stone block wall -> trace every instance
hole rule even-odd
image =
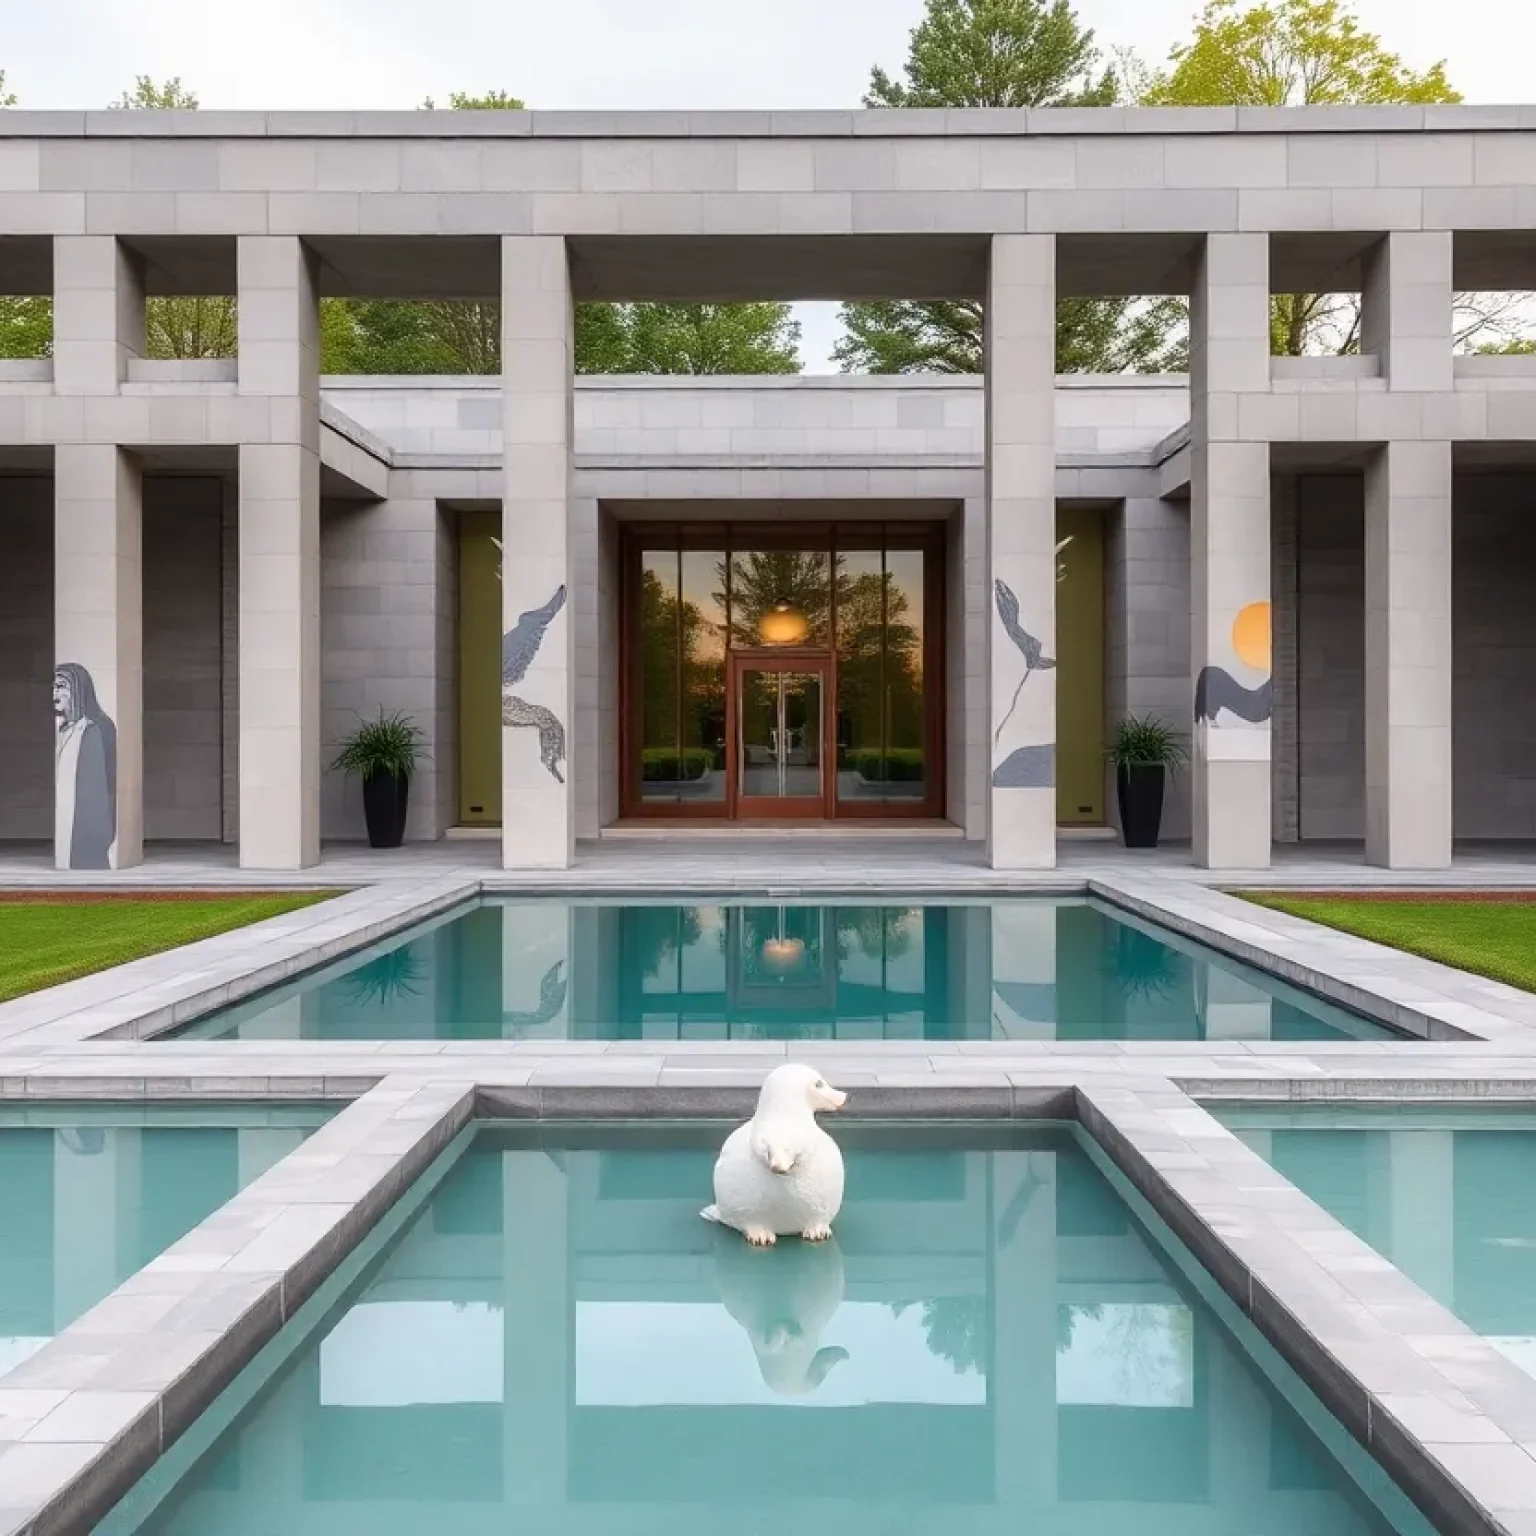
[[[160,840],[219,840],[223,834],[223,784],[225,773],[222,487],[217,479],[148,477],[143,488],[145,837]],[[51,703],[53,655],[53,481],[43,476],[0,478],[0,533],[5,555],[0,562],[0,732],[6,745],[0,757],[0,839],[48,841],[52,839],[54,730]]]
[[[450,637],[445,666],[443,638],[451,634],[453,587],[442,556],[450,543],[440,529],[436,500],[398,498],[376,503],[322,502],[321,545],[322,753],[326,769],[322,783],[321,836],[346,840],[365,836],[360,784],[328,768],[344,736],[363,719],[405,710],[424,731],[426,757],[412,784],[407,838],[434,839],[443,831],[445,808],[455,795],[455,764],[451,730],[457,705],[451,681],[453,646]]]
[[[1536,550],[1536,474],[1459,474],[1455,480],[1453,525],[1454,747],[1454,832],[1462,839],[1536,838]],[[1302,476],[1298,483],[1296,600],[1297,612],[1297,758],[1299,774],[1299,838],[1359,840],[1364,834],[1364,606],[1363,481],[1359,475]]]
[[[1297,482],[1296,556],[1295,567],[1298,835],[1301,840],[1360,839],[1364,836],[1365,735],[1364,664],[1364,541],[1362,480],[1360,476],[1301,476]]]
[[[1121,718],[1130,714],[1155,716],[1183,734],[1187,745],[1192,722],[1190,651],[1189,515],[1187,505],[1149,497],[1128,499],[1106,512],[1105,576],[1106,586],[1106,745]],[[1190,784],[1187,770],[1173,776],[1165,790],[1162,836],[1172,841],[1190,836]],[[1118,825],[1118,812],[1111,771],[1106,802],[1109,817]]]
[[[46,477],[6,477],[0,480],[0,537],[4,542],[4,558],[0,560],[0,728],[6,747],[0,758],[0,839],[51,839],[53,834],[53,784],[54,734],[51,699],[53,656],[53,561],[52,480]]]

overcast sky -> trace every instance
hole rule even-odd
[[[0,37],[0,67],[24,108],[79,108],[105,105],[139,74],[181,78],[207,108],[409,108],[454,90],[504,89],[541,108],[701,108],[834,107],[858,104],[873,63],[897,72],[923,0],[33,0],[11,0]],[[1534,99],[1529,67],[1536,40],[1536,7],[1523,0],[1356,0],[1357,15],[1415,68],[1446,58],[1452,81],[1470,101],[1506,103]],[[1078,12],[1105,46],[1130,46],[1155,63],[1188,31],[1198,0],[1079,0]],[[811,370],[823,371],[837,330],[833,306],[804,306],[804,355]]]

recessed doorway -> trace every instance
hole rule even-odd
[[[930,523],[872,522],[843,525],[636,525],[625,529],[622,584],[621,815],[625,818],[709,818],[732,821],[930,819],[944,817],[944,541],[942,528]]]
[[[730,788],[729,813],[740,819],[819,819],[830,815],[826,718],[830,664],[827,657],[802,656],[794,658],[734,653],[731,662],[730,715],[726,771]]]

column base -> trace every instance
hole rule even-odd
[[[1041,789],[992,789],[987,849],[989,867],[1002,870],[1050,870],[1056,868],[1057,812],[1057,792],[1054,785]]]
[[[1259,760],[1196,761],[1194,769],[1194,808],[1193,853],[1196,866],[1217,870],[1267,869],[1271,863],[1271,765],[1267,758]]]

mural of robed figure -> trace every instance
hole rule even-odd
[[[115,725],[100,706],[91,674],[79,663],[65,662],[55,668],[52,691],[57,728],[55,805],[55,847],[59,868],[101,870],[111,868],[111,857],[116,838],[116,796],[117,750]]]

